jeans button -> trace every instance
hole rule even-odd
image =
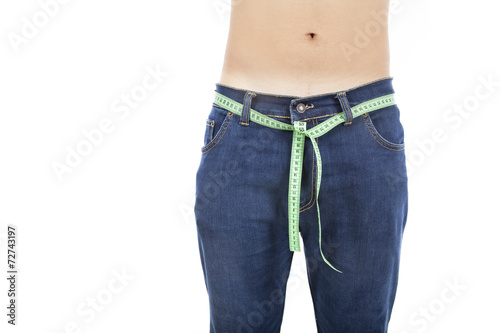
[[[305,104],[303,103],[299,103],[296,107],[297,111],[300,113],[301,113],[305,112],[306,108]]]

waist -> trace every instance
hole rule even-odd
[[[251,108],[265,115],[286,123],[291,124],[296,120],[304,121],[326,117],[343,112],[342,104],[337,95],[340,91],[331,91],[326,93],[303,96],[280,94],[275,94],[241,88],[227,85],[220,82],[215,84],[216,88],[215,91],[239,103],[244,104],[245,95],[249,92],[257,94],[252,99]],[[382,96],[394,93],[393,82],[393,77],[384,77],[342,90],[351,107]]]

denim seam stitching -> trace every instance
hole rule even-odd
[[[247,123],[246,120],[246,116],[248,115],[249,111],[250,110],[246,110],[246,107],[248,102],[248,98],[245,97],[248,96],[248,93],[246,93],[244,98],[244,102],[243,106],[242,113],[240,116],[240,125],[249,125],[248,121]]]
[[[286,118],[290,118],[290,116],[285,116],[275,115],[267,114],[260,112],[263,114],[270,117]]]
[[[204,154],[206,153],[215,147],[220,141],[224,135],[232,118],[233,118],[233,114],[232,112],[228,112],[219,132],[222,130],[224,131],[216,138],[213,139],[217,141],[213,141],[206,146],[202,148],[202,153]]]
[[[240,125],[249,125],[248,121],[247,123],[246,121],[246,117],[249,111],[250,110],[246,110],[246,105],[247,107],[248,100],[247,95],[248,97],[248,92],[245,94],[243,106],[242,113],[240,116]]]
[[[347,99],[346,93],[345,91],[338,94],[339,95],[339,99],[345,115],[346,121],[344,124],[345,125],[351,125],[353,120],[353,116],[351,108]]]
[[[340,113],[341,112],[336,112],[338,113],[331,114],[327,114],[319,116],[312,117],[303,119],[301,119],[305,121],[311,119],[315,119],[324,117],[329,116],[333,116]]]
[[[371,122],[371,117],[367,114],[364,115],[365,120],[365,124],[366,122],[368,126],[370,126],[372,131],[376,134],[378,138],[380,138],[382,142],[383,142],[387,145],[391,146],[395,148],[399,148],[405,144],[403,143],[401,144],[393,143],[385,139],[376,129],[372,121]]]
[[[374,139],[383,147],[389,150],[397,151],[401,151],[404,150],[404,143],[400,144],[397,144],[391,143],[384,139],[376,130],[367,113],[363,117],[367,128]]]
[[[310,98],[313,97],[318,97],[325,96],[338,93],[339,92],[330,92],[322,94],[305,96],[287,95],[272,94],[268,93],[260,92],[256,92],[260,95],[262,95],[278,97],[297,98],[297,100]],[[355,86],[345,90],[346,92],[380,81],[388,79],[392,79],[393,81],[394,77],[392,76],[388,76],[367,82],[357,86]],[[233,89],[241,91],[248,91],[247,89],[237,88],[236,87],[220,83],[216,83],[216,85],[219,85],[227,87]]]
[[[213,140],[214,121],[215,120],[207,119],[207,120],[207,124],[209,132],[208,135],[208,139],[207,144],[211,141]]]
[[[244,115],[245,113],[245,117],[241,119],[240,124],[249,125],[250,125],[249,121],[250,121],[251,106],[251,102],[252,98],[256,96],[256,94],[252,92],[248,92],[248,90],[245,95],[245,104],[243,110]],[[244,112],[245,111],[246,109],[246,112]]]

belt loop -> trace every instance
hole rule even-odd
[[[250,114],[251,104],[252,98],[256,96],[256,93],[249,91],[248,90],[245,94],[244,98],[243,107],[241,115],[240,125],[245,126],[249,126],[250,124]]]
[[[346,96],[346,92],[345,91],[337,94],[337,96],[341,104],[342,109],[344,113],[346,120],[344,124],[344,126],[350,125],[352,124],[353,116],[349,103]]]

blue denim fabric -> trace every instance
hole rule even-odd
[[[325,263],[320,255],[318,239],[319,230],[315,198],[317,165],[310,139],[306,137],[301,190],[300,234],[303,241],[310,289],[319,333],[377,333],[386,332],[397,289],[401,243],[406,222],[408,201],[403,129],[397,105],[391,105],[355,118],[349,123],[337,126],[317,140],[322,160],[322,173],[319,199],[323,253],[330,263],[343,273],[336,272]],[[292,132],[273,129],[252,122],[213,104],[209,113],[200,162],[196,178],[195,214],[201,260],[210,306],[210,333],[280,333],[284,308],[286,287],[293,255],[289,248],[288,235],[288,193]],[[263,114],[289,124],[299,120],[306,121],[308,129],[343,111],[342,102],[353,106],[374,98],[393,93],[392,76],[348,89],[342,99],[336,98],[337,92],[303,97],[276,95],[249,91],[216,83],[216,91]],[[309,107],[302,113],[295,108],[300,101]]]

